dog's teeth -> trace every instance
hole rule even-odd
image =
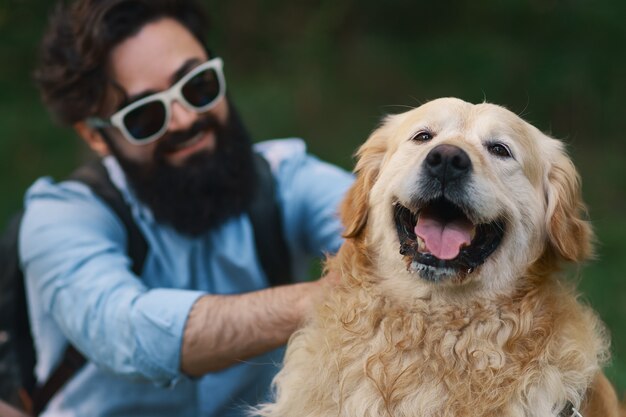
[[[418,235],[417,239],[418,247],[418,251],[421,252],[426,252],[427,250],[427,248],[425,243]]]
[[[413,261],[409,267],[409,271],[416,273],[424,274],[430,279],[434,281],[439,281],[446,278],[456,275],[456,271],[451,268],[438,268],[426,265]]]

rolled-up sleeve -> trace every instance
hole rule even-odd
[[[178,289],[150,289],[130,270],[131,262],[126,253],[126,234],[123,225],[112,212],[79,184],[66,185],[62,192],[49,193],[48,183],[43,179],[29,190],[20,236],[20,253],[29,291],[36,291],[41,309],[52,318],[67,339],[94,363],[115,373],[133,378],[149,380],[160,385],[168,385],[180,377],[180,355],[183,331],[190,309],[203,292]]]

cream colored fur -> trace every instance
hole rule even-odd
[[[433,101],[406,113],[389,117],[358,151],[357,180],[343,204],[342,216],[346,229],[346,242],[326,267],[341,274],[341,283],[320,303],[313,317],[290,339],[283,368],[275,379],[275,402],[261,406],[256,413],[269,417],[399,416],[432,417],[557,417],[568,401],[588,414],[584,417],[617,416],[617,402],[608,383],[599,388],[592,401],[585,396],[608,356],[608,338],[595,313],[579,301],[572,287],[557,276],[563,261],[581,262],[591,254],[592,233],[581,201],[578,176],[561,143],[545,135],[504,108],[490,104],[471,104],[452,98]],[[420,278],[399,252],[399,243],[393,220],[393,202],[413,199],[426,153],[438,144],[452,144],[465,150],[472,161],[471,202],[485,222],[498,216],[506,218],[507,228],[503,242],[485,263],[465,278],[433,283]],[[508,144],[514,158],[498,158],[487,151],[488,142],[496,140]],[[435,133],[433,140],[421,144],[411,139],[422,128]]]

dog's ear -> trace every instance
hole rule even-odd
[[[356,180],[348,192],[341,206],[341,217],[345,227],[344,238],[355,238],[361,235],[367,223],[369,208],[369,199],[370,191],[378,176],[381,164],[386,152],[392,123],[391,122],[394,116],[388,116],[383,123],[383,125],[373,132],[367,140],[359,149],[356,154],[357,162],[355,170]]]
[[[584,261],[593,255],[592,243],[594,238],[590,223],[586,220],[587,210],[581,195],[581,189],[580,178],[572,162],[566,153],[561,143],[554,139],[546,137],[552,149],[549,153],[549,165],[547,169],[545,181],[545,189],[547,201],[546,224],[550,243],[557,254],[567,261],[578,262]]]

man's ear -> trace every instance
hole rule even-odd
[[[86,121],[81,121],[74,124],[73,126],[78,135],[83,139],[92,150],[102,157],[110,154],[110,150],[108,145],[100,132],[87,125]]]

